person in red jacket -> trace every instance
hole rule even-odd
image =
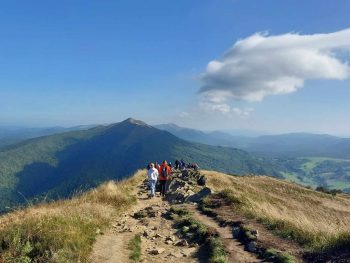
[[[171,169],[169,165],[168,165],[166,160],[165,159],[159,169],[159,179],[161,188],[160,195],[164,198],[167,190],[167,182],[170,178],[171,174]]]

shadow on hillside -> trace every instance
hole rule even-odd
[[[195,256],[196,256],[196,257],[199,261],[201,263],[208,263],[209,261],[210,253],[209,255],[210,248],[208,244],[203,244],[205,245],[200,246]]]
[[[125,129],[116,129],[112,128],[93,136],[89,138],[74,138],[70,136],[51,139],[51,137],[44,138],[39,141],[38,145],[34,144],[31,154],[36,155],[43,161],[29,164],[25,166],[22,171],[18,172],[15,176],[18,180],[17,187],[14,192],[17,202],[23,203],[28,199],[43,193],[50,192],[50,198],[68,197],[75,193],[94,187],[107,180],[118,180],[133,174],[136,170],[144,167],[147,162],[158,160],[165,158],[170,158],[169,149],[171,147],[157,138],[157,134],[150,134],[147,136],[143,136],[143,131],[126,127]],[[53,156],[45,153],[47,145],[51,147],[60,147],[56,145],[69,142],[69,144],[64,149],[56,152]],[[53,159],[55,159],[55,165],[51,165]]]

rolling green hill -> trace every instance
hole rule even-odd
[[[228,173],[240,174],[251,173],[260,174],[279,175],[270,164],[252,156],[244,151],[230,148],[211,146],[184,141],[167,132],[156,129],[142,122],[131,119],[108,126],[100,126],[87,130],[70,132],[32,139],[11,147],[5,150],[0,151],[0,211],[4,212],[14,205],[22,204],[36,196],[40,199],[66,197],[77,191],[81,191],[95,186],[106,180],[123,178],[131,174],[137,169],[145,167],[147,162],[158,161],[165,159],[172,161],[182,158],[188,162],[197,162],[201,168],[210,169]]]

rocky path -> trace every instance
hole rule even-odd
[[[93,249],[91,261],[98,263],[123,263],[131,262],[129,258],[130,252],[128,245],[129,241],[137,234],[141,234],[142,246],[142,262],[164,262],[171,259],[171,262],[182,262],[199,262],[197,258],[198,246],[190,247],[183,243],[176,235],[176,229],[172,228],[172,221],[163,218],[163,214],[169,210],[169,204],[158,197],[150,199],[147,196],[146,185],[141,185],[137,194],[139,200],[137,205],[131,208],[133,209],[126,212],[112,224],[112,228],[103,235],[99,236]]]
[[[174,203],[181,203],[186,202],[186,207],[191,213],[193,217],[205,225],[216,230],[228,254],[228,262],[243,263],[251,263],[262,262],[256,255],[245,250],[243,245],[238,241],[233,238],[232,227],[220,227],[215,220],[200,213],[192,201],[206,193],[205,188],[196,185],[196,181],[192,179],[186,179],[183,175],[174,180],[169,188],[170,190],[167,201],[163,200],[158,196],[152,199],[148,199],[147,186],[145,183],[137,187],[134,194],[138,197],[138,202],[114,221],[111,228],[103,235],[99,236],[94,246],[91,258],[91,261],[97,263],[123,263],[132,262],[129,257],[132,251],[127,247],[130,240],[137,235],[141,235],[141,261],[158,263],[167,261],[183,263],[208,262],[208,251],[205,247],[194,244],[189,245],[186,240],[181,239],[181,235],[177,235],[177,229],[173,228],[174,221],[167,219],[165,215],[169,214],[170,206],[169,202]]]

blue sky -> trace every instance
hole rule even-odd
[[[210,90],[217,93],[220,89],[215,83],[216,76],[209,75],[207,67],[209,62],[218,60],[225,64],[221,59],[239,39],[244,40],[259,32],[265,32],[268,42],[275,35],[293,34],[310,36],[317,33],[332,33],[349,28],[350,1],[247,1],[222,0],[218,1],[87,1],[79,0],[41,1],[9,0],[1,2],[0,15],[0,124],[9,124],[39,126],[88,124],[117,122],[130,116],[152,123],[174,122],[180,125],[202,129],[251,129],[277,133],[281,132],[302,131],[350,135],[350,122],[348,116],[350,109],[350,82],[348,78],[333,74],[329,79],[301,77],[305,82],[296,91],[283,94],[276,92],[257,100],[246,100],[247,95],[235,96],[247,86],[222,88],[230,92],[220,104],[211,104],[213,99],[207,101],[199,90],[208,83],[203,83],[203,74],[209,78]],[[349,61],[349,48],[337,53],[337,59],[345,64]],[[275,63],[265,51],[264,58],[268,63]]]

